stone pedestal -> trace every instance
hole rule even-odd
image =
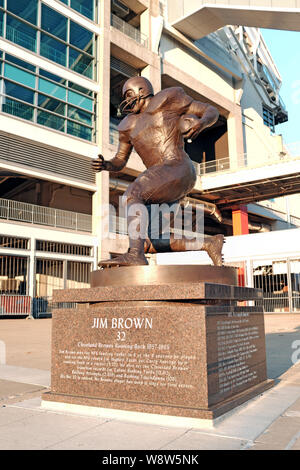
[[[130,285],[130,278],[127,285],[101,286],[84,289],[56,291],[54,301],[59,302],[76,302],[77,306],[71,309],[61,308],[53,311],[52,342],[52,364],[51,391],[43,395],[43,402],[56,402],[163,415],[202,419],[214,419],[269,388],[273,383],[267,379],[264,322],[262,307],[239,305],[240,301],[251,300],[253,305],[262,295],[261,291],[224,284],[179,281],[166,283]]]

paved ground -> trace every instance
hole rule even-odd
[[[40,369],[49,371],[51,366],[51,319],[46,318],[37,320],[25,319],[0,319],[0,340],[4,341],[6,345],[6,363],[10,365],[15,366]],[[1,357],[0,362],[1,365]]]
[[[293,365],[292,360],[300,359],[300,315],[267,315],[265,319],[268,376],[277,380],[273,388],[238,408],[210,428],[175,427],[164,425],[153,425],[127,421],[106,416],[90,417],[69,412],[50,411],[41,408],[41,392],[46,390],[50,383],[50,353],[51,319],[31,320],[14,319],[0,320],[0,449],[59,449],[128,450],[132,449],[155,450],[278,450],[285,449],[300,450],[300,363]]]

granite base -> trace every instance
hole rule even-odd
[[[152,405],[147,403],[137,403],[121,401],[114,401],[60,394],[56,394],[52,392],[47,392],[43,394],[42,407],[51,410],[67,411],[76,413],[109,418],[118,418],[127,421],[138,421],[146,423],[172,425],[168,418],[173,418],[173,425],[178,426],[183,426],[188,425],[192,427],[203,426],[205,420],[213,423],[218,418],[233,410],[241,405],[263,393],[273,386],[273,380],[268,380],[258,385],[254,386],[232,398],[225,401],[218,405],[205,409],[182,408],[182,407]],[[99,412],[92,412],[92,408],[96,408]],[[187,418],[190,420],[182,419],[176,418]],[[138,418],[137,414],[141,414]],[[68,405],[75,405],[74,407]]]
[[[229,285],[181,282],[154,286],[142,285],[125,289],[118,287],[95,287],[91,289],[56,291],[55,300],[59,302],[79,302],[74,309],[61,308],[53,311],[51,391],[43,394],[43,404],[57,403],[122,411],[183,418],[213,420],[263,392],[272,386],[274,382],[267,379],[266,370],[264,319],[261,307],[254,303],[261,298],[261,291]],[[252,305],[238,305],[242,299],[252,300]]]

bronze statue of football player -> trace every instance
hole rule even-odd
[[[103,170],[117,172],[124,168],[134,147],[147,169],[128,186],[123,198],[127,206],[127,213],[134,212],[129,209],[133,204],[141,204],[148,207],[152,204],[175,203],[181,200],[192,191],[196,181],[196,175],[194,165],[184,149],[184,139],[194,140],[202,130],[211,126],[218,120],[219,114],[216,108],[210,105],[194,100],[179,87],[172,87],[163,90],[154,95],[153,87],[147,78],[138,76],[128,79],[123,87],[122,94],[123,100],[120,106],[121,114],[128,114],[120,123],[118,127],[119,135],[119,147],[114,158],[106,162],[101,154],[92,164],[93,169],[98,172]],[[168,240],[164,239],[151,240],[148,236],[132,237],[129,230],[129,251],[111,260],[100,261],[99,266],[105,267],[139,265],[148,265],[145,253],[153,253],[171,251],[184,251],[205,250],[215,265],[219,266],[223,264],[221,253],[224,239],[224,235],[218,235],[200,240],[196,238],[192,241],[186,238],[176,239],[172,233]],[[136,226],[141,222],[139,213],[127,216],[128,228],[132,222]]]

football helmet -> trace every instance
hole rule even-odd
[[[154,95],[153,87],[149,80],[144,77],[139,76],[135,76],[127,80],[124,85],[122,91],[122,96],[123,100],[119,106],[119,110],[121,114],[138,113],[140,109],[141,100],[143,100],[150,96]]]

